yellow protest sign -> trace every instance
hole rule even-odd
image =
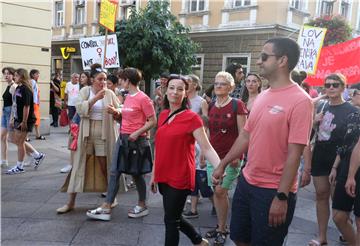
[[[100,13],[99,24],[106,28],[107,29],[113,32],[115,31],[115,27],[116,17],[118,2],[117,0],[101,0]]]

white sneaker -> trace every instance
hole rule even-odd
[[[72,169],[72,165],[68,164],[68,165],[64,167],[59,171],[62,173],[69,173]]]

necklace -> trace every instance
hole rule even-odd
[[[218,100],[218,98],[216,99],[216,103],[219,108],[221,108],[228,103],[229,99],[231,99],[229,96],[225,99],[227,100],[224,100],[221,104]]]

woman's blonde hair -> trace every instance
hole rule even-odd
[[[221,71],[216,74],[215,79],[216,81],[216,78],[220,77],[224,78],[226,82],[230,83],[231,89],[231,91],[233,91],[235,87],[235,82],[233,77],[230,73],[223,71]]]
[[[19,78],[20,76],[19,82],[24,85],[32,92],[33,92],[32,86],[30,82],[29,74],[26,69],[20,68],[15,70],[15,73],[19,75]]]

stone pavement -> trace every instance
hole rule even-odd
[[[86,193],[78,195],[76,209],[68,214],[57,215],[55,210],[66,203],[68,194],[58,192],[67,174],[62,174],[58,171],[69,162],[69,152],[67,148],[67,128],[51,128],[51,133],[45,141],[35,140],[30,141],[39,151],[46,153],[46,158],[37,171],[30,167],[26,167],[26,173],[11,176],[3,174],[6,169],[2,169],[1,180],[1,245],[13,245],[20,246],[35,245],[54,246],[77,245],[123,245],[130,246],[134,245],[155,246],[163,246],[164,234],[163,215],[161,199],[160,195],[149,194],[148,203],[150,214],[144,218],[136,219],[127,218],[127,210],[133,206],[137,198],[136,190],[118,195],[119,206],[114,209],[112,215],[113,219],[109,222],[94,221],[87,218],[85,214],[86,210],[94,208],[102,203],[103,199],[97,193]],[[289,246],[299,246],[306,245],[309,240],[315,237],[316,230],[316,218],[313,185],[299,191],[297,206],[288,237],[284,245]],[[200,218],[191,220],[198,230],[203,234],[217,223],[215,218],[210,215],[211,206],[205,198],[199,205]],[[332,221],[329,226],[329,245],[338,245],[338,234]],[[10,144],[10,162],[15,164],[16,156],[16,147]],[[190,241],[183,235],[181,235],[180,245],[191,245]],[[226,245],[233,245],[229,238]]]

